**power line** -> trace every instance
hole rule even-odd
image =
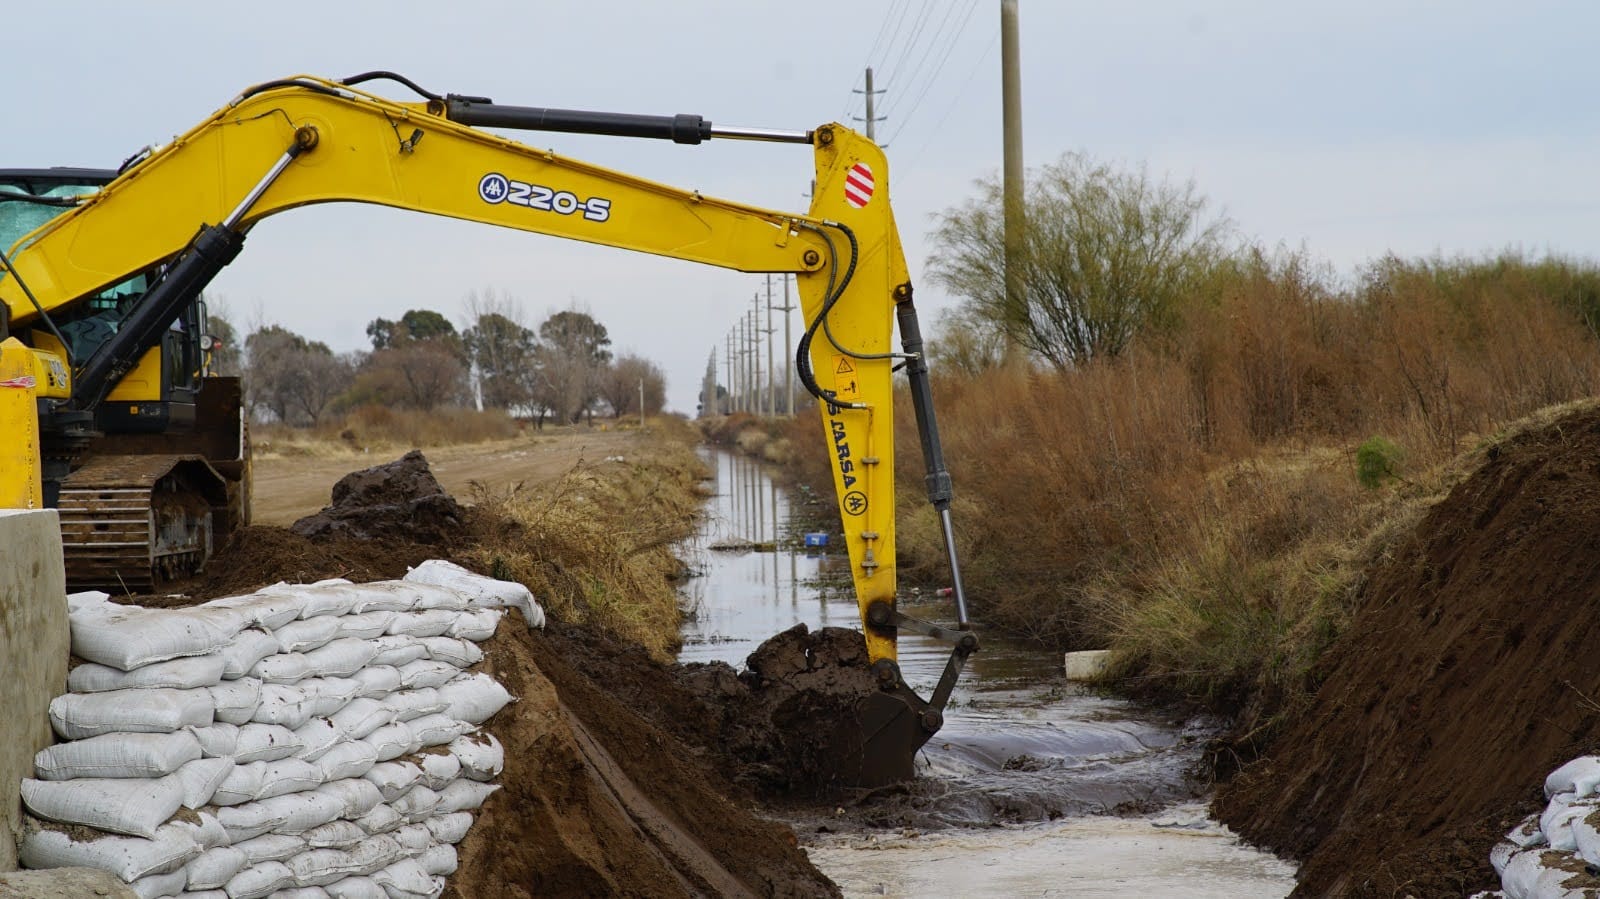
[[[902,71],[902,65],[916,46],[930,18],[926,13],[928,8],[925,5],[916,20],[917,21],[894,63],[885,68],[890,73],[889,77],[891,81],[896,77],[895,73]],[[892,44],[885,52],[893,52]]]
[[[918,162],[937,137],[940,130],[956,107],[991,54],[1000,37],[1000,30],[997,26],[983,52],[975,62],[960,87],[945,106],[944,111],[932,127],[927,138],[907,163],[901,167],[902,176]]]
[[[902,97],[909,96],[914,90],[932,52],[944,42],[947,29],[959,6],[959,2],[953,2],[946,7],[937,27],[923,46],[908,74],[904,73],[894,73],[895,80],[900,89],[898,96]],[[972,9],[978,0],[970,0],[967,16],[970,16]]]
[[[892,140],[900,134],[914,115],[931,88],[937,81],[960,38],[964,33],[978,5],[978,0],[972,0],[960,25],[946,44],[940,57],[933,71],[925,81],[906,112],[898,117],[899,122],[894,132],[888,139]],[[890,111],[885,109],[886,115]]]
[[[897,14],[897,10],[903,3],[911,0],[892,0],[881,23],[878,31],[863,63],[863,67],[870,66],[873,62],[884,37],[888,32],[891,22],[896,23],[898,32],[898,24],[901,20]],[[848,117],[853,114],[855,101],[852,81],[852,93],[847,98],[846,104],[840,115],[840,121],[848,121]]]

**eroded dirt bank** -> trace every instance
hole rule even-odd
[[[1493,842],[1543,802],[1541,787],[1549,770],[1600,745],[1600,610],[1600,411],[1585,410],[1491,448],[1481,469],[1459,486],[1370,574],[1354,621],[1320,666],[1322,684],[1313,702],[1259,760],[1219,791],[1214,812],[1252,841],[1304,861],[1296,896],[1460,896],[1500,886],[1488,859]]]

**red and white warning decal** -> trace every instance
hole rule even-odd
[[[872,169],[864,162],[857,162],[847,173],[844,191],[846,200],[850,205],[856,208],[865,207],[871,199],[874,192],[875,183]]]
[[[24,375],[4,380],[0,380],[0,388],[36,389],[37,384],[36,378],[32,375]]]

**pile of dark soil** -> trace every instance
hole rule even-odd
[[[855,733],[859,702],[876,689],[862,634],[845,628],[825,628],[812,632],[802,623],[767,640],[750,655],[744,673],[724,663],[668,665],[653,661],[642,651],[599,633],[553,623],[543,638],[566,666],[604,685],[615,699],[694,749],[731,784],[766,800],[807,800],[840,795],[836,762]],[[551,667],[550,676],[560,684],[565,682],[563,673]]]
[[[434,545],[448,544],[458,539],[463,529],[462,509],[435,479],[421,450],[412,450],[397,461],[350,473],[339,480],[332,489],[332,502],[316,514],[299,519],[290,526],[291,532],[306,537],[323,538],[334,537],[364,540],[393,540]]]
[[[1296,896],[1459,896],[1500,885],[1487,859],[1493,843],[1527,814],[1542,807],[1545,774],[1572,757],[1600,749],[1600,617],[1594,605],[1600,578],[1600,411],[1585,410],[1491,448],[1481,469],[1452,492],[1369,578],[1353,623],[1325,659],[1315,700],[1260,759],[1219,792],[1213,809],[1249,840],[1304,861]]]

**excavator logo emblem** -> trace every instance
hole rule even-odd
[[[548,187],[509,179],[500,173],[490,172],[481,177],[477,189],[480,199],[490,205],[505,203],[540,211],[569,215],[582,210],[584,220],[603,223],[609,219],[611,203],[609,199],[598,197],[581,200],[570,191],[558,191]]]

